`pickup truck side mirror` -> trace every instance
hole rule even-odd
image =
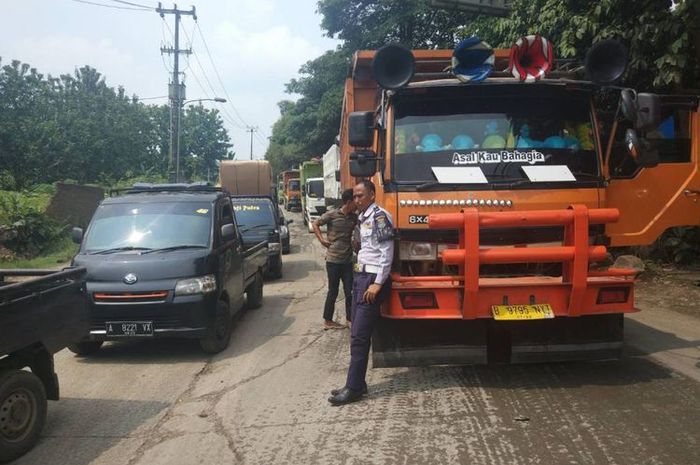
[[[363,151],[361,152],[352,152],[349,157],[350,159],[350,173],[352,177],[367,178],[373,176],[376,171],[376,162],[377,158],[375,153],[372,151]]]
[[[658,165],[659,161],[659,151],[651,147],[648,141],[639,138],[635,130],[630,128],[625,131],[625,143],[629,153],[639,167],[654,167]]]
[[[236,233],[235,228],[233,224],[229,223],[221,226],[221,233],[222,241],[224,242],[228,242],[236,238]]]
[[[84,233],[83,229],[79,227],[73,227],[71,233],[71,237],[74,243],[79,244],[81,244],[83,239]]]
[[[293,223],[294,220],[293,219],[289,219],[287,220],[286,221],[287,225],[291,223]]]

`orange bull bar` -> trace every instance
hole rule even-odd
[[[429,229],[460,229],[459,248],[443,250],[441,257],[445,264],[459,266],[459,274],[452,276],[402,276],[393,272],[391,302],[381,310],[384,317],[401,319],[465,319],[492,318],[492,307],[496,305],[523,305],[550,304],[555,317],[634,312],[634,270],[612,268],[604,271],[589,271],[589,263],[604,261],[607,251],[605,246],[589,245],[589,225],[616,222],[619,216],[618,209],[589,209],[582,205],[574,205],[565,210],[482,212],[471,207],[458,213],[430,214]],[[560,246],[544,247],[480,248],[479,231],[484,228],[544,227],[542,226],[562,226],[564,230],[563,240]],[[480,266],[489,264],[552,263],[562,263],[562,276],[525,276],[502,278],[480,277]],[[610,300],[601,297],[601,290],[617,297]],[[423,302],[424,305],[403,307],[406,302]]]

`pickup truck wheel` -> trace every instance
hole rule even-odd
[[[263,279],[262,275],[259,271],[256,275],[255,281],[250,285],[246,291],[247,304],[248,308],[252,309],[256,309],[261,307],[263,303]]]
[[[16,459],[31,449],[39,438],[40,433],[46,421],[47,409],[47,401],[44,386],[37,376],[30,372],[21,370],[11,370],[0,374],[0,462],[6,462]]]
[[[67,346],[70,351],[77,355],[83,356],[87,356],[96,353],[100,349],[104,342],[105,341],[82,341],[80,342],[74,343]]]
[[[207,330],[207,334],[199,340],[201,349],[206,353],[211,354],[219,353],[228,347],[232,330],[232,316],[229,309],[229,305],[223,301],[218,301],[214,318]]]

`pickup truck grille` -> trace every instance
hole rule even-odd
[[[93,293],[94,302],[100,304],[123,304],[146,303],[161,303],[165,301],[168,295],[168,291],[150,291],[148,292],[122,293]]]

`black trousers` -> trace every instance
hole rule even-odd
[[[389,294],[391,286],[391,280],[387,279],[383,286],[374,303],[370,304],[362,301],[364,293],[375,280],[377,274],[360,272],[355,274],[353,285],[353,298],[351,338],[351,359],[346,382],[346,386],[356,391],[362,391],[366,385],[365,380],[371,343],[371,338],[376,322],[380,315],[380,306]]]
[[[326,266],[328,279],[328,291],[324,307],[324,320],[328,321],[333,320],[334,310],[339,291],[339,286],[341,279],[343,283],[345,298],[346,318],[349,322],[351,319],[352,298],[353,276],[353,267],[352,263],[340,263],[326,262]]]

